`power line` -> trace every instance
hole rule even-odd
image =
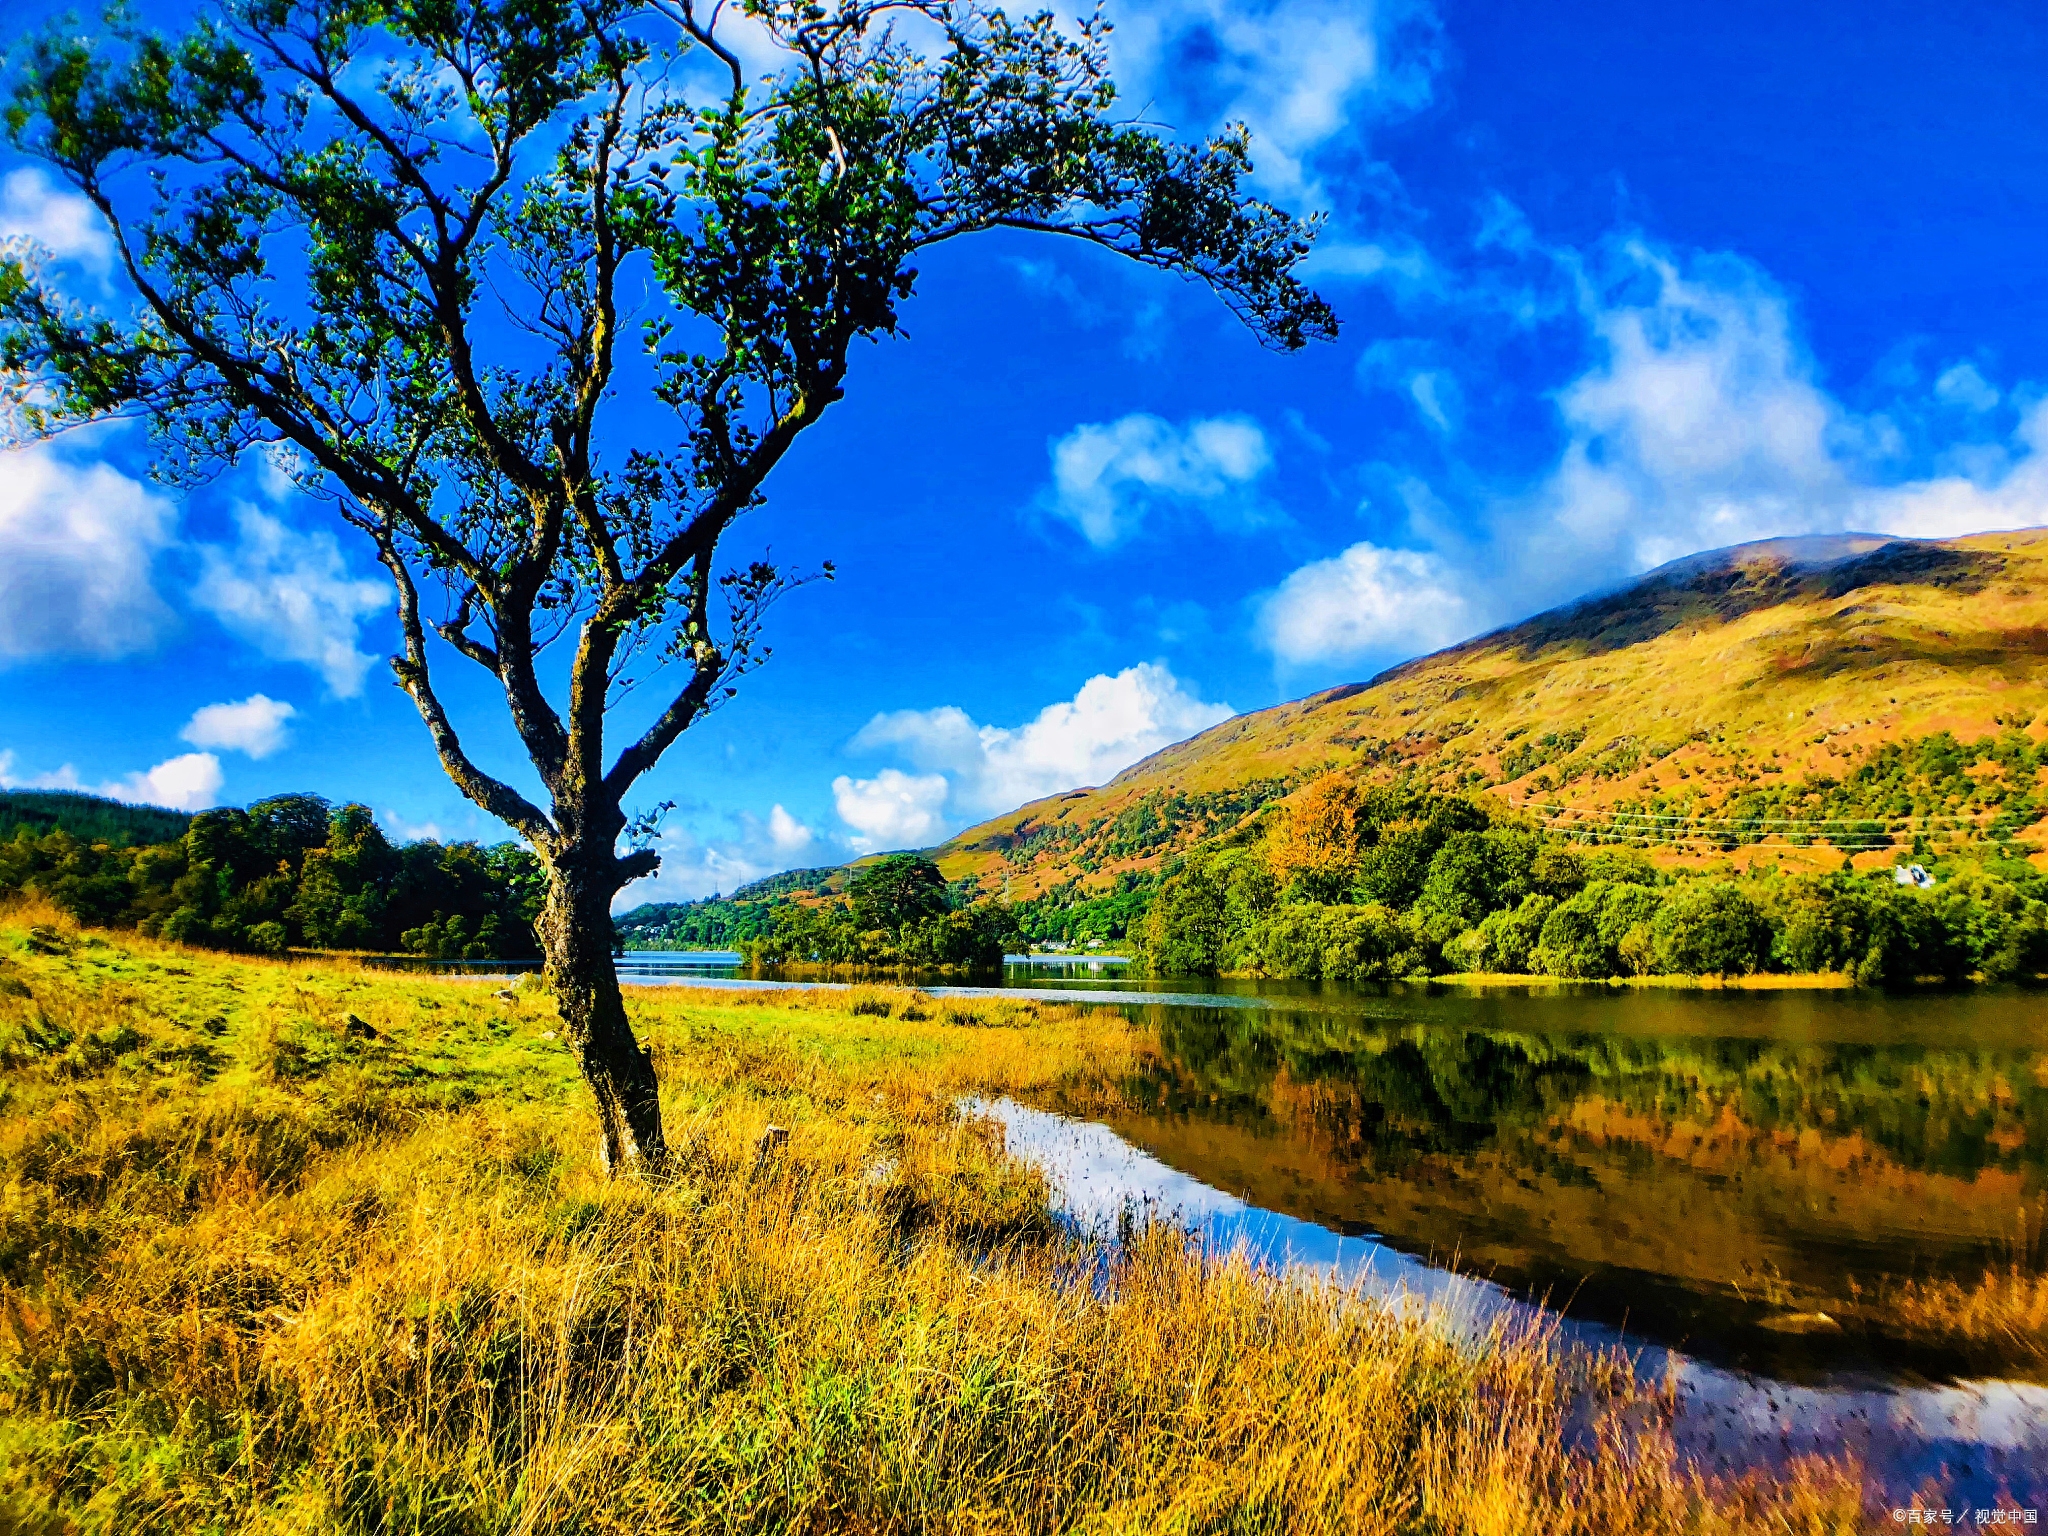
[[[1554,803],[1548,806],[1529,807],[1526,802],[1521,808],[1544,816],[1595,815],[1608,819],[1627,819],[1651,822],[1679,822],[1684,824],[1751,827],[1771,825],[1797,828],[1837,826],[1858,826],[1875,822],[1919,822],[1925,824],[1947,822],[1970,826],[1983,825],[1983,817],[1967,814],[1871,815],[1857,817],[1817,818],[1722,817],[1621,810],[1597,811]]]
[[[1745,830],[1739,823],[1696,830],[1686,826],[1646,825],[1641,822],[1574,813],[1576,819],[1542,817],[1546,829],[1598,841],[1653,846],[1704,843],[1723,848],[1766,845],[1807,846],[1790,840],[1803,836],[1845,852],[1862,852],[1913,846],[1922,842],[1939,846],[1954,846],[1985,840],[1972,836],[1977,827],[1880,829],[1868,831],[1820,831],[1808,834],[1798,830]]]

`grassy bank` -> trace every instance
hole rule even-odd
[[[679,1168],[665,1188],[605,1184],[592,1163],[595,1131],[545,997],[330,964],[237,959],[60,928],[44,911],[0,919],[0,1529],[12,1531],[1543,1531],[1841,1530],[1859,1521],[1852,1469],[1813,1464],[1743,1484],[1707,1484],[1673,1463],[1653,1400],[1631,1400],[1621,1373],[1528,1336],[1460,1346],[1428,1322],[1198,1258],[1166,1232],[1105,1260],[1060,1233],[1040,1179],[949,1107],[960,1093],[1111,1092],[1141,1044],[1115,1015],[997,1000],[939,1003],[903,992],[637,993],[632,1003],[662,1071]],[[1617,1410],[1592,1441],[1564,1431],[1581,1389]],[[769,1122],[790,1128],[788,1146],[762,1160],[754,1146]]]

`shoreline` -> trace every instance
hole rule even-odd
[[[1007,1509],[1013,1499],[1055,1500],[1062,1529],[1144,1502],[1148,1525],[1192,1522],[1187,1491],[1250,1507],[1275,1456],[1318,1469],[1284,1490],[1287,1528],[1347,1529],[1390,1498],[1414,1498],[1466,1529],[1506,1498],[1546,1529],[1681,1531],[1798,1507],[1856,1529],[1873,1507],[1857,1456],[1821,1446],[1778,1470],[1694,1465],[1670,1434],[1661,1391],[1540,1327],[1463,1337],[1332,1284],[1297,1285],[1158,1225],[1111,1250],[1064,1225],[1047,1175],[956,1104],[1072,1093],[1111,1106],[1145,1047],[1143,1031],[1070,992],[1035,1000],[1009,988],[920,997],[898,987],[630,988],[633,1023],[660,1064],[677,1165],[661,1184],[605,1180],[591,1159],[594,1119],[549,997],[534,987],[501,996],[450,974],[378,971],[348,959],[269,961],[66,927],[32,949],[21,911],[0,918],[0,1075],[18,1111],[0,1137],[0,1164],[32,1194],[89,1155],[103,1175],[75,1196],[37,1195],[23,1210],[94,1235],[22,1282],[24,1302],[92,1290],[99,1306],[65,1334],[0,1336],[28,1372],[111,1350],[124,1362],[85,1398],[13,1403],[16,1474],[52,1498],[177,1498],[198,1525],[219,1502],[263,1497],[239,1469],[260,1465],[292,1478],[304,1528],[325,1529],[358,1474],[344,1444],[409,1447],[386,1461],[400,1505],[457,1475],[482,1525],[508,1524],[533,1466],[577,1467],[548,1497],[594,1511],[676,1484],[734,1498],[776,1465],[819,1469],[788,1517],[892,1526],[906,1509]],[[509,1357],[546,1392],[576,1390],[577,1420],[535,1421],[551,1462],[518,1454],[495,1373]],[[256,1437],[220,1467],[158,1403],[174,1398]],[[670,1446],[758,1445],[763,1462],[665,1461]],[[176,1490],[143,1491],[132,1468],[197,1468]],[[1619,1426],[1606,1441],[1576,1434],[1587,1402]],[[163,1315],[187,1317],[174,1349],[147,1344]],[[261,1366],[221,1374],[206,1363],[231,1347]],[[630,1370],[605,1340],[642,1339]],[[165,1303],[204,1283],[204,1309]]]

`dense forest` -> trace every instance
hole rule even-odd
[[[0,791],[0,841],[11,841],[24,827],[37,837],[60,829],[88,842],[125,846],[171,842],[183,835],[191,820],[191,814],[150,806],[139,806],[81,792],[56,790],[28,791]]]
[[[777,908],[807,899],[826,899],[842,891],[849,871],[839,866],[786,871],[738,887],[730,894],[686,903],[645,903],[613,919],[620,945],[628,949],[693,951],[700,950],[734,950],[771,932]]]
[[[1803,874],[1774,870],[1662,871],[1631,848],[1580,845],[1538,828],[1488,799],[1399,784],[1366,787],[1333,773],[1270,816],[1177,860],[1139,930],[1145,962],[1157,974],[1369,979],[1428,973],[1529,973],[1588,979],[1647,974],[1849,973],[1862,983],[1897,985],[1924,979],[2013,979],[2048,969],[2048,877],[1997,841],[1943,845],[1931,889],[1901,883],[1892,869]]]
[[[731,895],[683,903],[647,903],[615,918],[615,929],[624,948],[660,950],[743,950],[776,933],[779,912],[786,907],[830,906],[859,874],[861,866],[806,869],[768,877],[736,889]],[[1158,880],[1154,874],[1118,875],[1107,891],[1087,891],[1072,881],[1008,908],[1021,942],[1039,946],[1084,947],[1092,940],[1119,944],[1145,915]],[[947,909],[962,910],[974,903],[972,880],[946,885]],[[792,916],[783,920],[786,935],[798,931],[789,925],[809,920]]]
[[[404,953],[436,958],[527,958],[538,954],[532,927],[546,886],[537,859],[517,843],[391,843],[361,804],[334,806],[314,795],[286,795],[238,809],[222,808],[179,818],[180,834],[148,845],[89,836],[63,824],[44,832],[25,819],[0,847],[0,895],[24,891],[39,893],[86,924],[124,928],[205,947],[276,954],[299,948]]]
[[[742,940],[738,946],[752,963],[764,965],[808,964],[852,967],[986,971],[1000,968],[1005,953],[1026,941],[1008,907],[998,901],[964,905],[961,892],[949,887],[936,866],[916,854],[893,854],[853,869],[844,879],[844,894],[808,901],[787,898],[771,907],[767,932]]]

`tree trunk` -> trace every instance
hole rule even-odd
[[[609,905],[617,885],[592,876],[569,859],[557,859],[550,871],[550,888],[536,929],[546,958],[545,972],[583,1075],[596,1097],[602,1133],[602,1154],[609,1174],[660,1172],[667,1155],[660,1110],[657,1078],[649,1055],[638,1043],[627,1020],[613,959]]]

